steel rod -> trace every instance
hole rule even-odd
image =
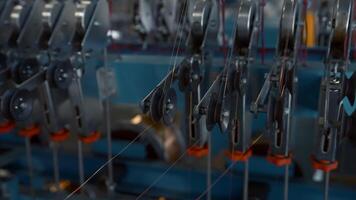
[[[59,165],[58,150],[58,146],[56,142],[52,142],[52,146],[53,162],[53,166],[54,180],[57,193],[58,192],[60,192],[60,180],[59,176],[60,178]]]
[[[31,198],[33,199],[34,198],[34,194],[33,179],[33,171],[32,154],[31,143],[31,139],[30,137],[26,137],[25,141],[26,151],[26,156],[28,168],[28,172],[30,187]]]
[[[248,158],[245,162],[244,171],[244,176],[243,191],[243,200],[248,200],[248,196],[249,184],[249,162]]]
[[[284,200],[288,200],[289,188],[289,165],[285,165],[285,169],[284,180]]]
[[[79,174],[79,178],[80,186],[81,184],[82,186],[84,182],[84,160],[83,156],[82,141],[78,140],[78,166]],[[83,191],[84,190],[84,186],[83,187]]]
[[[329,198],[329,188],[330,176],[330,172],[325,172],[324,188],[324,200],[328,200]]]
[[[108,154],[107,157],[108,161],[112,160],[112,142],[111,127],[110,108],[110,100],[108,99],[104,101],[105,112],[106,128],[108,150]],[[109,193],[113,192],[114,188],[113,169],[113,164],[114,163],[110,162],[108,164],[108,187]]]

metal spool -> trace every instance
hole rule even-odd
[[[332,59],[341,59],[348,55],[350,47],[349,43],[350,35],[353,2],[352,0],[338,0],[336,5],[338,6],[335,8],[333,26],[333,30],[330,43],[330,51],[329,53]]]
[[[47,80],[51,80],[49,81],[58,88],[64,90],[68,88],[72,82],[74,75],[73,67],[70,61],[68,60],[64,61],[63,61],[55,63],[53,66],[51,66],[47,73]]]
[[[279,37],[278,50],[278,54],[281,56],[289,56],[294,53],[295,46],[295,42],[297,39],[297,35],[299,19],[299,3],[295,0],[288,0],[284,2],[280,23]]]
[[[248,50],[254,27],[254,23],[257,15],[257,11],[256,4],[251,1],[243,1],[240,6],[239,9],[237,19],[237,26],[235,40],[235,46],[236,50],[239,55],[246,55],[248,52]]]
[[[210,1],[202,0],[197,0],[194,6],[194,8],[191,17],[191,34],[193,46],[194,51],[198,51],[201,46],[203,42],[205,33],[207,29],[209,23],[211,8],[211,3]]]
[[[19,63],[11,70],[13,79],[16,81],[14,82],[20,83],[29,79],[39,72],[40,68],[40,65],[36,58],[30,58],[24,60]]]
[[[177,109],[177,96],[175,90],[172,88],[170,88],[166,94],[165,93],[164,97],[161,102],[163,117],[162,119],[164,124],[166,125],[170,125],[173,123],[174,119]]]
[[[156,122],[160,122],[163,116],[163,110],[161,106],[160,106],[162,98],[164,98],[163,88],[159,87],[161,88],[157,88],[153,95],[152,95],[150,103],[150,117]]]
[[[33,107],[33,99],[30,93],[26,90],[7,90],[3,95],[1,99],[1,111],[4,117],[10,120],[18,121],[22,121],[28,119],[32,113]]]

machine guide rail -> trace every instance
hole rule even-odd
[[[252,58],[257,48],[258,34],[260,27],[260,15],[258,7],[258,1],[242,1],[239,6],[236,21],[236,27],[234,39],[234,46],[231,53],[233,57],[228,61],[223,70],[218,76],[200,102],[195,108],[195,115],[199,118],[206,117],[206,127],[210,132],[217,123],[222,133],[227,132],[229,136],[229,149],[226,153],[229,158],[234,161],[240,161],[245,163],[244,186],[243,199],[248,199],[248,160],[251,155],[252,151],[250,150],[251,142],[250,117],[251,115],[248,110],[246,101],[249,81],[248,72],[249,64],[253,62]]]
[[[272,68],[270,72],[266,75],[266,79],[260,92],[256,100],[252,105],[253,112],[257,113],[263,111],[267,111],[267,120],[266,135],[269,142],[269,154],[267,158],[269,161],[278,166],[285,166],[284,193],[284,199],[288,199],[289,166],[291,163],[291,148],[293,116],[293,112],[295,109],[297,79],[296,74],[296,64],[300,45],[302,41],[302,32],[304,28],[304,21],[305,11],[302,10],[301,1],[285,0],[283,6],[280,23],[279,38],[277,48],[276,57],[277,61]]]
[[[162,122],[166,125],[173,124],[176,111],[177,97],[176,93],[172,86],[175,82],[178,82],[179,89],[184,93],[185,99],[185,125],[185,130],[189,137],[189,144],[194,144],[199,141],[198,148],[192,147],[193,149],[200,150],[200,148],[205,148],[206,138],[204,128],[201,120],[196,120],[193,112],[194,107],[199,103],[201,97],[200,87],[202,78],[201,69],[203,62],[204,47],[208,36],[210,21],[215,20],[211,13],[216,9],[213,2],[209,1],[199,0],[195,2],[193,11],[190,14],[191,18],[190,29],[190,36],[188,42],[189,55],[184,58],[178,65],[173,67],[163,80],[141,101],[141,108],[144,114],[148,114],[156,122]],[[203,136],[205,139],[201,139]]]
[[[351,46],[353,15],[354,2],[350,0],[336,0],[335,7],[332,19],[332,27],[325,66],[325,72],[321,83],[320,92],[318,130],[313,158],[313,166],[316,170],[320,170],[325,173],[324,196],[325,200],[329,199],[329,186],[330,172],[336,170],[338,166],[338,162],[336,157],[341,141],[355,129],[354,117],[355,113],[347,115],[344,105],[347,102],[352,102],[355,98],[355,85],[353,81],[355,72],[351,73],[349,81],[346,74],[348,71],[349,57]]]

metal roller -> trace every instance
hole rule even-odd
[[[205,38],[206,31],[209,23],[210,15],[212,7],[211,2],[210,0],[197,0],[195,3],[193,10],[191,24],[191,38],[192,48],[193,52],[198,52]]]
[[[280,23],[279,35],[278,50],[278,54],[281,56],[290,56],[294,51],[296,47],[295,46],[297,38],[297,32],[298,28],[297,28],[299,21],[299,4],[297,0],[286,0],[284,2]]]
[[[239,9],[237,19],[237,26],[235,40],[235,47],[238,53],[238,54],[243,55],[247,54],[251,39],[254,27],[255,17],[256,19],[257,11],[256,4],[252,1],[243,1],[240,6]]]
[[[338,0],[336,4],[336,7],[334,11],[334,18],[332,30],[333,28],[333,30],[331,38],[330,45],[333,48],[329,48],[330,52],[329,53],[329,58],[334,59],[340,59],[344,58],[348,55],[350,47],[346,48],[346,45],[349,46],[351,22],[352,16],[353,1],[349,0]]]

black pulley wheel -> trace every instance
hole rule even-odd
[[[150,105],[150,116],[154,122],[160,122],[163,116],[163,112],[162,99],[164,98],[163,89],[164,88],[157,88],[153,95],[152,94]]]
[[[220,115],[219,109],[220,111],[218,100],[218,96],[216,93],[212,93],[210,97],[210,99],[207,111],[206,124],[207,130],[210,131],[214,128],[215,124],[218,123]],[[221,104],[220,105],[221,107]]]
[[[255,2],[250,1],[243,1],[239,9],[237,19],[237,25],[235,41],[235,47],[237,51],[241,55],[245,55],[248,51],[253,31],[256,14],[257,11]]]
[[[331,38],[331,44],[330,53],[333,59],[341,59],[347,57],[350,47],[349,42],[351,25],[352,13],[352,9],[353,5],[352,0],[338,0],[337,3],[335,15],[334,14],[333,30]]]
[[[162,114],[163,112],[163,117],[162,119],[164,124],[169,126],[170,125],[173,123],[175,115],[176,115],[177,107],[177,96],[176,91],[172,88],[170,88],[166,94],[164,96],[162,103],[161,103],[163,107]]]
[[[284,2],[280,24],[279,36],[278,51],[280,56],[289,56],[294,52],[295,44],[297,37],[298,26],[299,20],[299,4],[297,1],[293,0],[287,0]]]
[[[178,84],[180,91],[185,91],[188,87],[190,83],[190,66],[188,62],[184,60],[180,67],[178,73],[178,80],[179,80]]]
[[[68,88],[72,82],[74,76],[74,72],[73,67],[70,61],[68,59],[67,61],[59,62],[54,65],[55,66],[50,67],[50,68],[47,75],[47,79],[50,80],[53,85],[60,89],[64,90]]]
[[[15,81],[15,82],[20,83],[25,81],[29,79],[38,73],[40,69],[40,65],[36,58],[30,58],[18,63],[17,65],[13,67],[12,72],[12,76]]]
[[[31,116],[33,109],[33,99],[30,93],[26,90],[7,90],[3,95],[1,101],[1,111],[4,117],[8,119],[9,120],[19,121],[23,121],[27,119]]]

